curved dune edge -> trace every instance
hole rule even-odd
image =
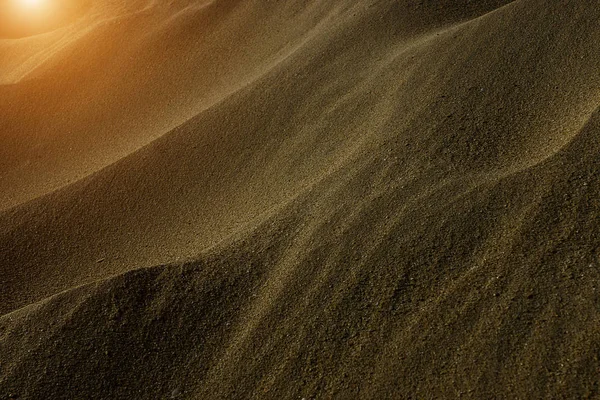
[[[262,13],[266,23],[279,30],[290,21],[285,20],[286,10],[261,10],[260,2],[243,3],[216,1],[212,2],[181,2],[170,6],[157,4],[140,9],[131,6],[124,9],[92,10],[89,17],[67,28],[25,40],[0,42],[0,48],[7,53],[1,62],[19,63],[12,66],[3,65],[2,71],[16,70],[15,75],[0,78],[6,85],[0,86],[0,107],[6,125],[1,132],[3,142],[8,143],[0,155],[1,208],[11,208],[77,181],[123,158],[239,90],[258,77],[301,44],[317,25],[328,20],[332,7],[313,7],[307,11],[314,14],[320,11],[322,20],[299,21],[295,29],[288,29],[283,35],[260,41],[253,40],[267,29],[257,29],[256,14]]]
[[[110,393],[114,396],[135,393],[143,398],[181,393],[186,397],[268,397],[329,394],[344,396],[353,393],[376,397],[385,393],[453,396],[461,392],[475,398],[491,395],[519,396],[563,392],[575,397],[593,392],[596,380],[594,358],[600,336],[593,304],[597,278],[598,248],[587,247],[593,242],[577,233],[588,227],[598,208],[574,209],[577,219],[561,218],[573,224],[558,237],[547,225],[549,211],[584,202],[599,189],[587,156],[597,157],[597,148],[585,149],[600,127],[597,115],[569,147],[538,166],[489,185],[483,190],[470,190],[435,209],[423,211],[423,222],[440,224],[440,230],[408,233],[416,227],[406,219],[422,208],[423,198],[395,216],[384,214],[370,201],[359,202],[354,210],[340,210],[338,223],[322,219],[323,197],[307,194],[265,221],[251,233],[214,249],[200,260],[181,265],[138,270],[62,294],[1,317],[5,359],[2,386],[12,388],[34,376],[44,376],[29,394],[61,395],[62,380],[68,380],[77,394]],[[495,209],[501,226],[488,227],[483,217],[461,228],[466,215],[490,215]],[[371,224],[370,243],[352,244],[355,228]],[[533,185],[574,196],[560,200],[538,189],[533,198],[521,188]],[[422,242],[445,249],[432,260],[423,260],[424,252],[415,245]],[[81,366],[55,366],[56,354],[69,354],[65,361],[94,360]],[[496,204],[508,192],[513,193],[511,211],[507,213]],[[321,184],[333,191],[326,198],[333,202],[347,187]],[[434,365],[423,360],[423,354],[436,354]],[[563,178],[565,162],[578,158]],[[18,348],[31,348],[34,355],[23,357]],[[566,264],[575,254],[587,254],[585,258]],[[478,364],[477,372],[458,368]],[[288,379],[298,374],[306,378],[302,382]],[[462,249],[460,243],[469,243],[475,250]],[[454,352],[449,342],[458,344],[460,351]],[[450,235],[454,243],[441,242]],[[430,334],[438,339],[422,341]]]
[[[98,2],[85,16],[71,25],[47,34],[21,40],[0,41],[0,49],[4,54],[0,61],[0,108],[8,123],[2,132],[2,140],[11,144],[0,155],[0,207],[7,209],[75,182],[123,158],[213,105],[258,77],[310,37],[316,25],[330,24],[321,37],[342,29],[349,19],[356,19],[352,24],[359,23],[366,18],[372,19],[375,10],[366,5],[359,7],[360,17],[350,14],[353,8],[343,4],[283,6],[266,10],[259,2],[245,3],[216,1],[208,2],[184,1],[167,5],[132,1],[126,3]],[[403,35],[435,28],[410,23]],[[168,49],[164,42],[183,37],[183,48]],[[483,15],[490,7],[469,5],[476,10],[479,6]],[[202,26],[191,37],[183,33]],[[436,14],[428,24],[446,17]],[[207,72],[203,75],[195,65],[203,65]],[[248,30],[258,27],[257,33],[248,34]],[[147,29],[149,25],[157,26],[152,32]],[[154,58],[164,52],[159,62]]]
[[[242,55],[256,74],[236,75],[229,92],[215,85],[220,100],[209,104],[190,96],[185,113],[175,107],[182,124],[132,141],[136,144],[83,180],[0,213],[0,306],[0,396],[17,395],[23,398],[294,398],[345,397],[385,398],[598,397],[598,273],[600,266],[599,101],[600,87],[598,10],[591,5],[541,1],[498,2],[472,15],[453,15],[451,6],[426,4],[417,12],[413,3],[376,2],[363,8],[343,1],[331,4],[330,25],[310,20],[291,42],[258,64]],[[289,10],[257,1],[224,9],[225,21],[261,21],[257,16],[299,15],[300,20],[315,19],[323,10],[293,3]],[[165,12],[174,39],[190,34],[185,11],[175,16]],[[139,43],[162,43],[162,33]]]

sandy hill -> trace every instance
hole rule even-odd
[[[74,5],[64,0],[65,12],[39,30],[0,29],[0,399],[315,398],[600,398],[600,9],[595,1],[517,0],[371,0],[367,1],[247,0],[98,1]]]

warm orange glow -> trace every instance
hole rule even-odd
[[[42,14],[46,14],[50,5],[50,0],[12,0],[17,12],[24,16],[36,17],[40,18]]]
[[[38,9],[44,6],[45,0],[18,0],[19,5],[24,8],[34,9]]]
[[[26,37],[43,33],[48,32],[67,24],[89,4],[89,0],[0,0],[0,39]]]

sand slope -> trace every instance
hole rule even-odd
[[[0,39],[0,252],[0,397],[51,398],[574,398],[599,397],[600,301],[597,288],[600,271],[600,12],[594,2],[524,0],[510,1],[239,1],[107,2],[96,3],[51,32],[21,39]]]

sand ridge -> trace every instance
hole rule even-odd
[[[600,268],[599,192],[600,13],[592,2],[528,0],[508,1],[248,1],[107,2],[95,4],[80,21],[37,37],[0,41],[0,63],[18,63],[8,55],[31,52],[48,61],[0,89],[1,183],[5,189],[0,216],[0,397],[51,398],[580,398],[598,396],[598,272]],[[99,22],[78,36],[77,24],[87,19]]]

